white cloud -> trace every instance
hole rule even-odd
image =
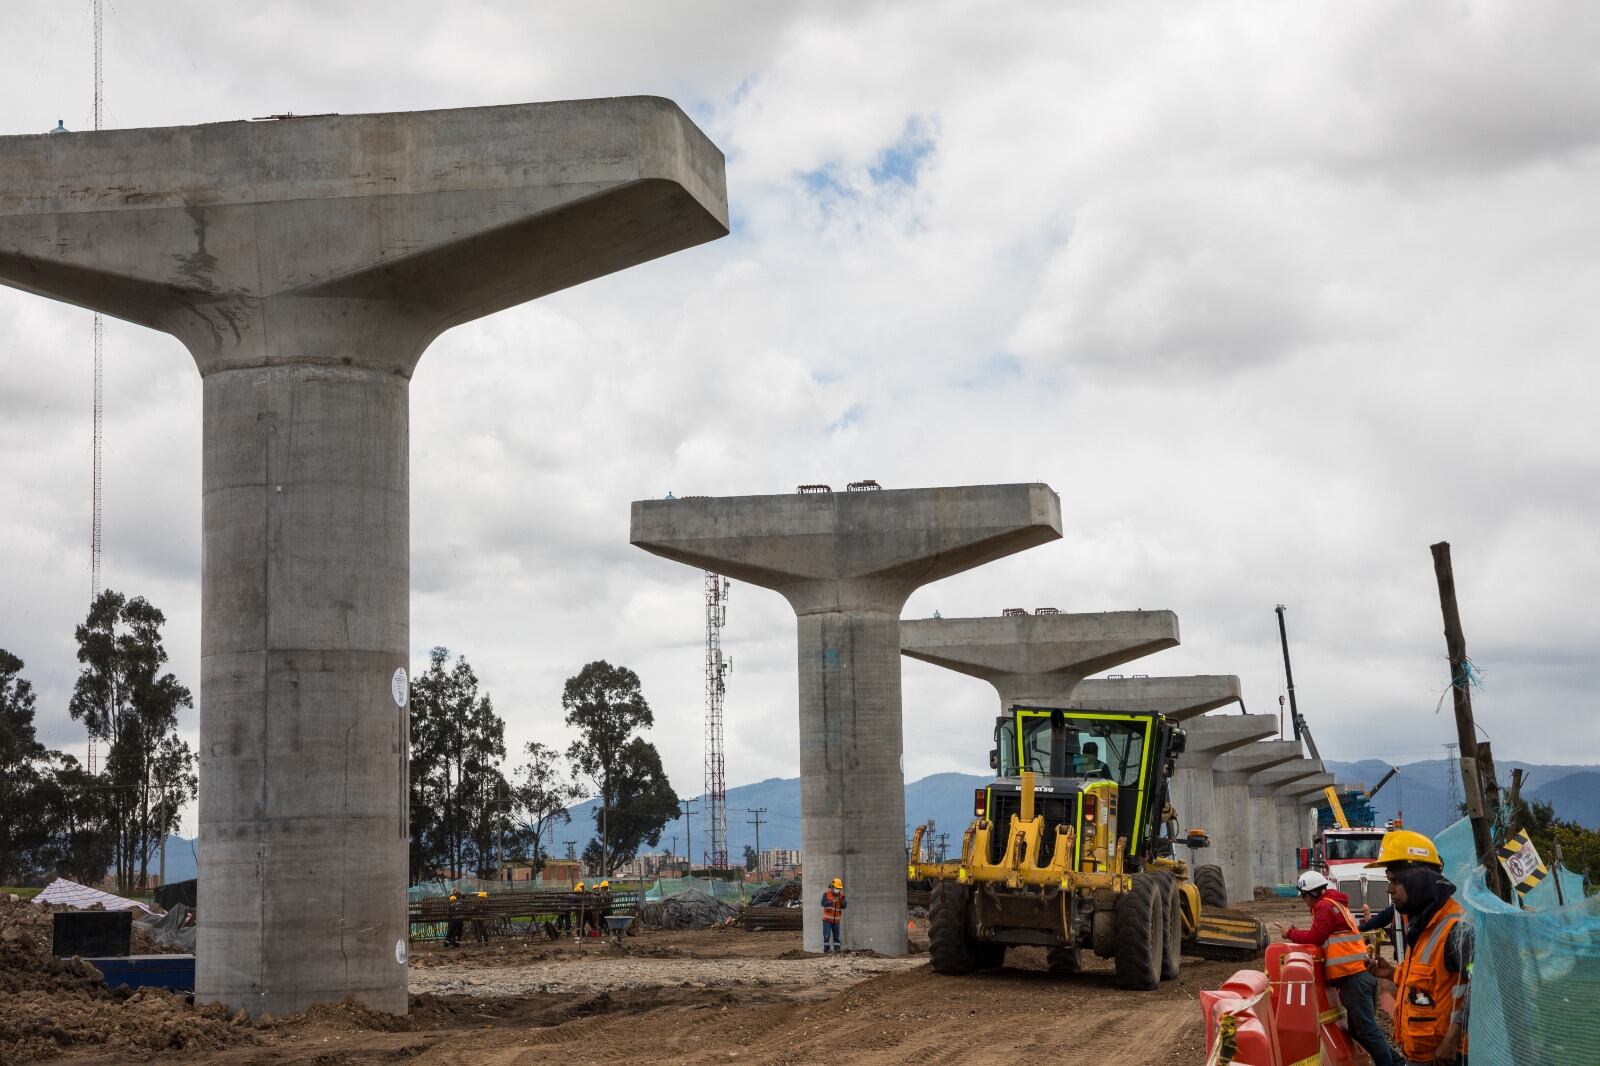
[[[800,4],[736,10],[719,5],[480,6],[279,4],[265,14],[176,0],[161,11],[113,10],[106,27],[110,125],[163,125],[278,113],[423,108],[645,92],[677,98],[728,154],[733,237],[451,331],[424,356],[412,385],[412,632],[417,663],[436,642],[468,655],[508,721],[508,738],[561,743],[560,683],[590,658],[637,668],[658,711],[657,741],[681,793],[697,792],[701,769],[700,575],[627,547],[627,502],[660,494],[768,492],[871,476],[890,486],[1043,479],[1062,492],[1066,540],[920,591],[906,613],[989,614],[1007,606],[1179,610],[1186,644],[1128,672],[1240,672],[1252,710],[1269,711],[1281,686],[1272,604],[1289,602],[1299,692],[1325,751],[1341,757],[1434,753],[1454,732],[1432,709],[1446,680],[1427,544],[1452,539],[1471,648],[1490,679],[1478,701],[1501,758],[1593,760],[1600,732],[1589,710],[1600,432],[1592,415],[1597,155],[1596,15],[1576,3],[1255,4]],[[75,670],[71,634],[88,593],[88,314],[5,290],[0,308],[0,643],[26,658],[51,743],[77,743],[63,709]],[[176,342],[113,322],[107,338],[107,583],[166,609],[175,670],[198,688],[199,382]],[[736,587],[729,617],[731,780],[793,774],[796,763],[793,620],[776,594]],[[0,131],[89,125],[87,13],[31,0],[7,15],[18,59],[0,70]],[[987,746],[992,694],[979,682],[905,663],[907,772],[975,768]]]

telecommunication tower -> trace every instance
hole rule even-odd
[[[726,578],[710,571],[705,571],[706,644],[705,651],[705,714],[704,821],[708,843],[705,859],[707,866],[720,869],[728,865],[723,709],[727,674],[732,662],[724,660],[721,645],[721,631],[725,623],[730,584]]]
[[[93,352],[92,477],[91,561],[92,601],[101,592],[103,414],[103,317],[97,312],[93,318],[92,336]],[[92,0],[93,31],[93,129],[98,132],[103,126],[103,0]],[[92,735],[88,741],[87,768],[90,775],[97,772],[96,744]]]
[[[1461,769],[1457,754],[1459,745],[1455,743],[1446,743],[1445,747],[1447,755],[1445,762],[1445,770],[1447,790],[1447,802],[1450,815],[1454,817],[1462,801],[1460,778]]]

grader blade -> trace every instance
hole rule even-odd
[[[1261,955],[1267,944],[1266,926],[1258,919],[1242,912],[1212,907],[1204,907],[1193,937],[1182,944],[1182,954],[1213,960],[1229,961],[1253,958]]]

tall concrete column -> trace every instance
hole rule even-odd
[[[1225,803],[1219,804],[1215,784],[1215,764],[1228,753],[1245,748],[1277,733],[1277,719],[1270,715],[1209,714],[1184,721],[1183,726],[1187,733],[1186,751],[1177,758],[1171,786],[1172,801],[1183,829],[1205,828],[1212,843],[1208,851],[1193,856],[1198,864],[1213,864],[1222,868],[1230,898],[1248,898],[1250,886],[1234,883],[1235,872],[1229,869],[1229,858],[1235,854],[1248,834],[1248,822],[1235,819],[1236,809]]]
[[[1085,677],[1179,644],[1177,616],[1169,611],[1129,611],[1079,614],[1013,615],[983,618],[948,618],[901,621],[901,654],[987,681],[997,690],[1002,715],[1018,704],[1062,708]]]
[[[197,999],[276,1015],[351,996],[380,1011],[406,1012],[408,691],[408,380],[434,337],[463,321],[726,234],[727,214],[722,155],[672,103],[657,98],[630,99],[0,138],[0,282],[168,332],[186,345],[204,379],[199,859],[205,899],[198,936]]]
[[[1299,873],[1295,858],[1299,849],[1311,846],[1311,811],[1323,789],[1335,783],[1334,775],[1322,772],[1318,772],[1286,785],[1279,790],[1280,836],[1280,854],[1285,865],[1285,882],[1292,881]]]
[[[896,956],[905,953],[905,879],[899,613],[911,591],[928,583],[1061,536],[1059,498],[1045,485],[998,486],[640,501],[632,504],[631,543],[655,554],[783,593],[797,615],[804,899],[818,898],[832,877],[844,878],[850,905],[843,927],[844,945]],[[821,949],[820,910],[806,906],[804,941],[808,951]]]
[[[1214,845],[1213,860],[1223,868],[1230,893],[1236,900],[1250,900],[1258,883],[1253,866],[1256,820],[1252,817],[1249,781],[1253,774],[1300,758],[1300,743],[1295,741],[1265,740],[1219,756],[1213,766],[1213,801],[1219,822],[1229,827],[1228,836]]]
[[[1320,773],[1322,764],[1317,760],[1301,758],[1252,774],[1248,784],[1251,845],[1251,866],[1254,883],[1260,885],[1276,885],[1294,880],[1292,872],[1286,879],[1285,872],[1292,867],[1293,854],[1286,855],[1282,846],[1284,835],[1284,799],[1280,792],[1285,786]]]

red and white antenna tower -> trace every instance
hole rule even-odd
[[[726,675],[733,665],[722,657],[721,631],[726,622],[726,614],[730,585],[727,579],[710,571],[705,571],[706,646],[705,651],[705,771],[703,817],[709,842],[705,857],[706,866],[720,869],[728,866],[723,710]]]
[[[97,598],[101,590],[103,408],[103,318],[97,312],[93,319],[93,395],[91,571],[92,599]],[[93,127],[97,132],[102,128],[103,114],[103,0],[93,0]],[[88,746],[87,765],[90,774],[97,772],[95,741],[91,735]]]

